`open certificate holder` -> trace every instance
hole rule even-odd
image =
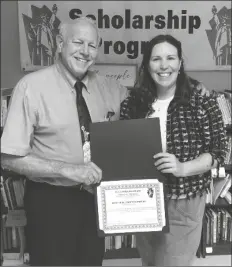
[[[166,210],[165,190],[164,185],[165,177],[155,168],[154,164],[153,155],[162,151],[160,129],[159,118],[152,118],[148,119],[139,119],[93,123],[90,125],[91,149],[91,160],[102,169],[103,175],[102,181],[96,190],[97,217],[100,236],[108,235],[144,232],[165,232],[169,231],[168,216]]]

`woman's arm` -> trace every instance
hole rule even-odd
[[[155,161],[156,160],[154,164],[157,168],[157,169],[163,173],[172,173],[174,176],[179,177],[183,177],[201,174],[210,170],[213,168],[217,167],[217,163],[216,159],[212,165],[212,157],[210,153],[205,153],[201,154],[198,158],[185,162],[180,162],[176,157],[174,154],[166,153],[159,153],[154,156]]]
[[[212,159],[212,157],[210,153],[205,153],[203,154],[202,154],[197,158],[193,160],[182,163],[182,168],[183,177],[188,176],[196,175],[204,173],[214,168],[218,167],[218,165],[217,161]]]

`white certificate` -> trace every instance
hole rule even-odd
[[[166,226],[164,197],[163,190],[163,183],[159,182],[158,179],[142,179],[140,180],[131,180],[109,181],[103,181],[97,188],[97,199],[98,211],[99,229],[103,231],[107,234],[141,232],[162,231],[163,227]]]

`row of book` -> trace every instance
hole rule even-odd
[[[23,209],[23,204],[24,190],[25,188],[24,183],[24,179],[20,178],[13,177],[1,175],[0,188],[1,192],[1,260],[2,264],[5,260],[10,260],[11,263],[13,260],[17,260],[16,265],[22,264],[27,261],[24,261],[25,241],[25,231],[24,227],[26,223],[26,219],[25,212]],[[12,88],[1,88],[1,135],[4,126],[7,115],[8,109],[9,104],[12,91]],[[2,175],[5,171],[1,170]]]
[[[221,241],[227,241],[231,242],[232,241],[231,220],[232,213],[228,206],[227,208],[218,207],[212,206],[214,207],[207,207],[206,210],[205,217],[205,221],[207,225],[207,237],[206,242],[208,245],[212,245],[217,243]]]
[[[25,238],[25,231],[24,227],[26,224],[26,220],[25,211],[23,210],[18,210],[16,211],[12,211],[11,210],[9,214],[2,215],[1,232],[1,254],[3,253],[8,254],[6,253],[11,253],[18,254],[18,258],[22,257],[24,253],[26,245]]]
[[[202,233],[200,245],[198,250],[198,254],[199,256],[199,252],[203,258],[204,257],[208,254],[213,254],[215,249],[216,249],[222,244],[227,246],[227,248],[228,248],[232,241],[232,229],[231,222],[232,212],[230,208],[218,207],[212,206],[210,207],[206,207],[205,215],[203,221]],[[225,247],[221,248],[225,250]]]
[[[4,205],[8,210],[22,209],[24,205],[23,201],[24,197],[25,184],[25,180],[22,178],[20,178],[16,179],[11,177],[3,178],[3,176],[1,176],[1,194]]]
[[[117,249],[126,248],[136,248],[136,236],[132,234],[130,235],[124,235],[106,236],[105,239],[105,251]]]
[[[231,108],[232,92],[228,90],[223,91],[225,92],[219,93],[217,91],[217,101],[222,112],[222,114],[223,120],[226,125],[231,125]]]
[[[2,233],[2,237],[3,243],[4,252],[20,252],[21,244],[21,237],[20,237],[22,233],[19,231],[23,231],[23,229],[19,229],[22,227],[3,227]]]
[[[0,185],[1,193],[2,226],[1,242],[2,246],[1,250],[5,255],[9,253],[18,255],[19,259],[23,256],[25,248],[25,240],[24,227],[26,224],[26,217],[24,209],[23,211],[24,203],[23,199],[24,197],[25,185],[25,181],[22,177],[15,178],[8,176],[1,176],[1,181]]]
[[[232,175],[229,173],[227,173],[225,178],[213,179],[212,179],[210,187],[210,192],[208,192],[206,199],[206,203],[214,205],[219,198],[221,198],[225,199],[226,202],[224,203],[231,204],[231,191]]]

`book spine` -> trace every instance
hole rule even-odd
[[[210,209],[212,215],[211,218],[211,227],[213,230],[212,229],[213,236],[212,234],[213,243],[215,244],[217,241],[218,228],[217,227],[218,220],[216,211],[215,211],[212,209]]]
[[[3,227],[3,251],[7,251],[8,249],[7,234],[7,232],[6,227]]]
[[[13,209],[13,205],[10,195],[10,193],[7,181],[8,180],[4,181],[3,185],[4,189],[7,199],[9,209],[12,210]]]
[[[218,243],[221,239],[221,211],[222,210],[218,209],[217,214],[217,218],[218,222],[217,227],[217,241]]]
[[[225,240],[225,234],[226,228],[225,230],[226,226],[226,214],[224,210],[225,209],[221,209],[221,240]]]
[[[213,230],[211,226],[211,218],[208,212],[209,211],[206,211],[205,216],[206,216],[207,228],[207,245],[208,247],[212,247],[213,245],[213,233],[212,229]]]
[[[232,202],[231,197],[232,199],[231,195],[232,194],[228,191],[225,196],[224,198],[225,198],[229,205],[230,204],[231,206]]]
[[[231,222],[232,218],[230,217],[229,216],[227,224],[228,226],[227,237],[227,241],[230,242],[232,241],[231,238],[231,232],[232,228],[231,230],[232,227]]]
[[[16,200],[18,209],[19,208],[23,208],[24,204],[23,198],[24,194],[24,192],[22,190],[23,184],[21,183],[23,183],[22,179],[18,179],[20,180],[13,180],[13,184]]]
[[[109,250],[108,240],[109,238],[107,235],[105,238],[105,253],[108,249]]]
[[[224,198],[229,189],[230,189],[231,185],[231,174],[229,178],[228,179],[228,180],[225,185],[221,192],[220,197],[223,198]]]
[[[20,257],[23,257],[25,250],[25,246],[26,242],[25,237],[24,227],[18,227],[18,231],[20,246],[19,244],[20,250]]]
[[[5,190],[3,185],[1,185],[1,192],[2,200],[4,204],[5,207],[9,209],[8,199],[7,198]]]
[[[132,235],[132,246],[130,247],[135,248],[136,248],[136,236],[134,235]]]
[[[10,177],[9,177],[6,182],[8,182],[9,191],[11,200],[12,200],[12,203],[13,209],[17,209],[17,204],[16,197],[13,185],[13,179]]]
[[[11,227],[11,231],[12,243],[12,248],[17,248],[17,240],[16,231],[16,227]]]
[[[10,251],[12,248],[12,231],[11,227],[7,227],[6,230],[7,234],[7,238],[8,248]]]
[[[227,241],[227,237],[228,227],[228,219],[230,216],[226,209],[224,210],[225,212],[225,227],[224,240]]]
[[[115,236],[115,249],[120,249],[121,247],[121,236],[119,235],[120,236]]]
[[[202,253],[202,257],[205,258],[206,254],[206,229],[207,227],[205,218],[203,218],[203,222],[202,233],[202,250],[201,248]]]
[[[5,99],[1,99],[1,127],[4,127],[7,115],[7,100]]]

